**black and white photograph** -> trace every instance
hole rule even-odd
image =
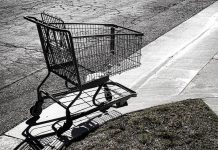
[[[0,0],[0,150],[218,150],[218,0],[213,0],[34,0]]]

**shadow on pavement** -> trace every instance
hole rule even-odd
[[[74,142],[84,139],[87,135],[99,128],[100,126],[101,125],[108,121],[112,119],[114,119],[122,115],[121,113],[115,110],[112,110],[105,113],[97,112],[94,114],[92,114],[92,117],[88,117],[76,120],[75,120],[73,125],[70,129],[70,130],[66,131],[62,137],[58,137],[53,133],[51,131],[51,125],[53,124],[49,123],[34,127],[30,131],[30,135],[34,134],[34,138],[41,143],[43,147],[42,147],[35,141],[29,138],[27,138],[20,143],[15,149],[16,150],[41,150],[39,149],[49,150],[56,149],[54,150],[64,149],[66,148]],[[33,121],[37,118],[32,118],[27,121]],[[88,119],[86,118],[92,118],[90,119],[86,120]]]

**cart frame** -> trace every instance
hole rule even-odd
[[[34,144],[37,150],[44,147],[37,139],[43,136],[39,136],[35,137],[31,135],[29,131],[31,127],[46,123],[55,121],[66,120],[63,126],[58,129],[56,129],[54,125],[52,127],[54,132],[50,134],[55,134],[59,137],[62,137],[62,134],[69,129],[72,125],[73,120],[77,119],[97,111],[101,111],[104,112],[111,107],[120,107],[127,106],[127,100],[131,97],[135,97],[137,96],[136,92],[118,83],[109,80],[109,76],[112,75],[117,74],[117,72],[107,74],[102,77],[86,83],[82,83],[80,76],[79,68],[78,63],[75,52],[74,43],[72,37],[72,33],[68,30],[67,30],[65,25],[71,24],[96,25],[108,26],[112,27],[110,33],[102,35],[101,34],[80,36],[78,38],[99,37],[107,36],[111,37],[110,46],[112,56],[115,52],[114,48],[115,28],[121,27],[117,25],[109,24],[80,23],[66,23],[61,19],[50,15],[45,13],[41,13],[42,21],[37,19],[34,17],[26,16],[25,19],[36,24],[40,39],[47,68],[48,72],[46,76],[42,81],[37,88],[37,93],[38,99],[33,107],[31,107],[30,112],[33,117],[31,121],[28,122],[29,126],[25,131],[24,129],[23,135]],[[77,82],[72,81],[70,78],[54,71],[58,66],[52,66],[48,56],[47,57],[46,51],[48,51],[48,47],[51,45],[49,40],[51,32],[55,32],[59,33],[59,45],[68,45],[69,50],[72,54],[72,61],[66,62],[65,66],[69,63],[73,64],[74,70],[76,72],[72,72],[75,76]],[[37,123],[38,118],[42,111],[42,107],[44,100],[50,98],[65,109],[66,109],[66,116],[64,117],[58,118]],[[90,89],[97,87],[97,89],[92,98],[92,102],[96,107],[90,110],[83,112],[75,114],[71,114],[70,108],[80,96],[84,90]],[[65,80],[66,91],[64,91],[52,94],[48,92],[40,89],[42,86],[49,77],[51,73],[56,75]],[[115,101],[112,100],[112,95],[108,85],[118,86],[123,89],[130,94],[119,99]],[[74,92],[79,92],[77,96],[72,100],[68,106],[62,104],[56,97]],[[104,89],[106,102],[100,103],[96,103],[96,97],[101,89]],[[127,30],[131,32],[135,32],[135,36],[143,37],[142,33],[126,28],[122,27],[122,28]],[[117,35],[127,35],[129,34],[123,33]],[[65,43],[62,43],[62,39],[66,39]],[[140,49],[141,47],[141,43],[138,43]],[[71,83],[73,87],[69,85]],[[51,36],[56,36],[54,34]],[[45,39],[46,36],[47,42]],[[73,37],[74,38],[78,37]]]

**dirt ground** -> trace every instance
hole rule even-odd
[[[54,14],[62,18],[66,22],[83,22],[106,23],[112,23],[124,26],[144,33],[143,42],[143,46],[144,46],[178,25],[208,6],[215,2],[217,0],[145,0],[120,0],[118,1],[106,0],[39,0],[35,1],[25,0],[1,0],[0,13],[1,11],[0,20],[0,103],[0,134],[1,134],[10,129],[23,120],[29,118],[29,109],[36,99],[36,88],[46,74],[46,72],[44,60],[35,25],[23,19],[23,16],[29,15],[39,17],[39,14],[43,11]],[[54,88],[58,83],[49,81],[46,86]]]

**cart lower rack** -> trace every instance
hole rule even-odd
[[[48,72],[48,73],[37,89],[38,100],[36,101],[35,105],[31,107],[30,112],[33,117],[32,120],[28,122],[29,126],[22,134],[34,145],[36,149],[40,149],[44,147],[36,137],[40,137],[31,135],[30,131],[31,127],[50,122],[55,122],[52,126],[53,131],[52,134],[55,134],[59,137],[63,137],[63,135],[72,125],[74,120],[78,119],[85,116],[98,111],[104,112],[111,107],[119,107],[126,106],[128,98],[136,96],[136,92],[118,83],[113,82],[109,80],[109,76],[115,75],[136,67],[140,66],[142,39],[143,34],[139,32],[112,24],[77,23],[66,23],[61,19],[45,13],[41,13],[42,21],[33,17],[28,16],[23,18],[36,24]],[[66,116],[42,122],[36,122],[42,111],[42,105],[46,99],[51,99],[66,110]],[[63,90],[53,92],[40,89],[49,77],[51,73],[59,77],[65,82],[65,89]],[[72,109],[86,91],[91,89],[92,91],[88,98],[91,99],[85,103],[92,103],[88,108],[73,112]],[[73,93],[74,95],[70,102],[64,103],[61,98]],[[57,125],[61,121],[66,121],[61,125]],[[103,93],[103,97],[99,98]]]

